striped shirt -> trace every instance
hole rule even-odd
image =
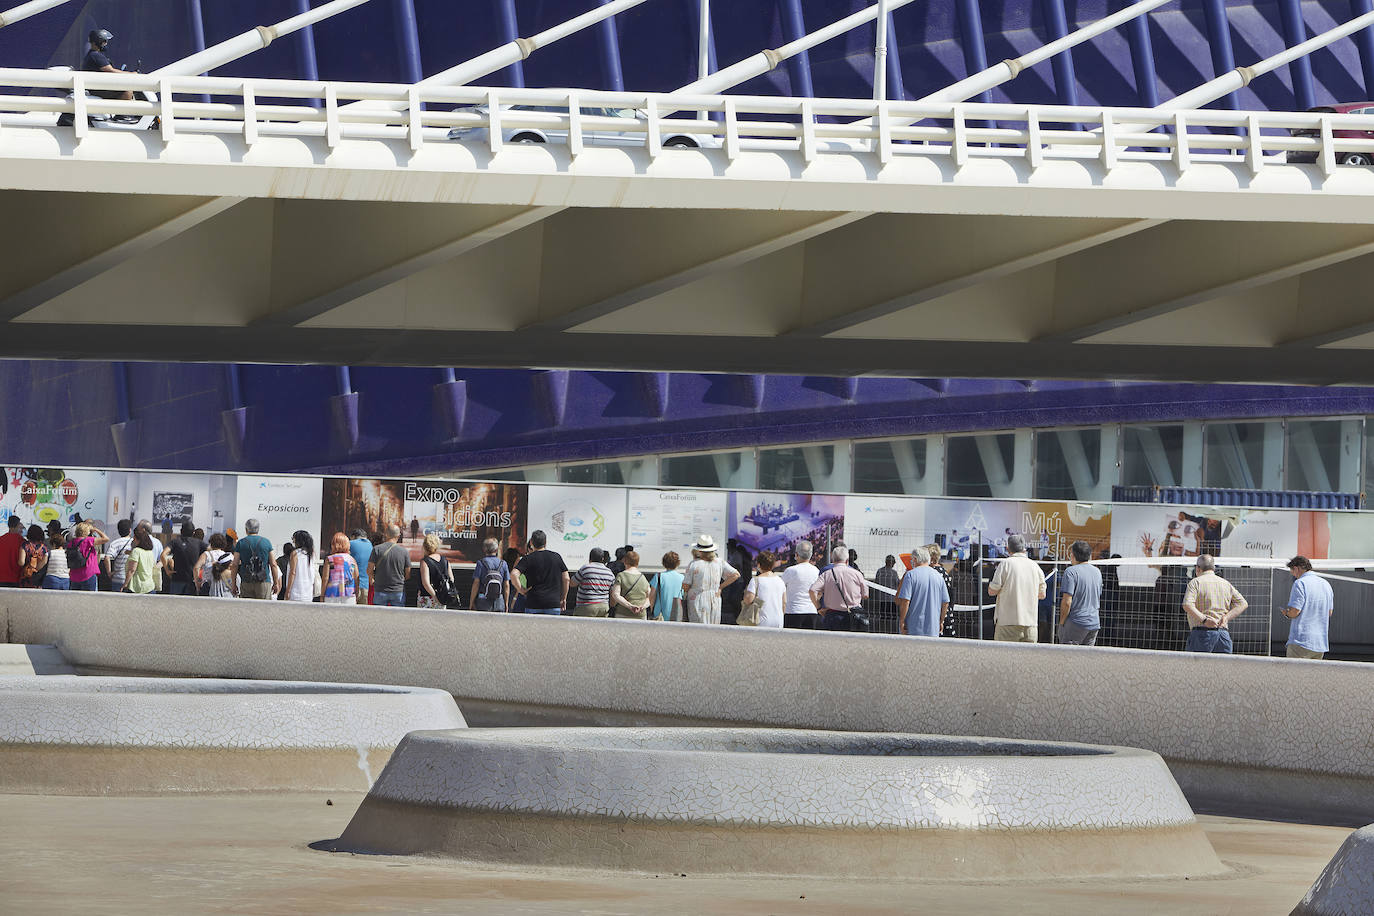
[[[608,603],[610,589],[615,580],[615,576],[606,565],[598,563],[589,563],[577,570],[574,579],[578,586],[576,603],[580,605],[588,605]]]
[[[1212,569],[1197,575],[1189,582],[1183,603],[1184,609],[1193,608],[1199,617],[1219,620],[1230,611],[1248,606],[1246,601],[1231,582],[1216,575]],[[1189,620],[1194,625],[1198,625],[1196,620]]]

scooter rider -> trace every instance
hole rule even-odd
[[[82,61],[81,70],[85,72],[103,72],[114,73],[121,72],[112,65],[105,51],[109,43],[115,36],[104,28],[91,31],[88,35],[90,47]],[[132,91],[102,90],[90,90],[92,94],[103,99],[132,101],[134,97]],[[126,120],[132,116],[115,116],[119,120]]]

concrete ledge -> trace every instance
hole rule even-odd
[[[287,682],[53,676],[38,678],[11,678],[0,681],[0,792],[78,795],[334,789],[365,790],[405,733],[416,729],[464,727],[464,721],[450,695],[432,689]]]
[[[1350,835],[1293,912],[1294,916],[1347,916],[1374,912],[1374,826],[1368,826]]]
[[[1208,875],[1225,872],[1162,760],[1151,752],[1060,743],[773,729],[505,729],[413,733],[406,738],[333,849],[355,852],[443,855],[473,861],[654,871],[912,877],[914,868],[948,878],[1083,876]]]
[[[1374,668],[1364,664],[807,632],[510,615],[39,591],[0,593],[11,640],[55,644],[76,666],[169,674],[386,683],[398,680],[439,688],[492,709],[535,710],[551,725],[562,716],[586,724],[731,724],[1061,740],[1145,748],[1164,756],[1195,809],[1252,814],[1282,805],[1311,817],[1374,821]]]
[[[16,645],[6,644],[0,646],[0,676],[22,676],[64,674],[75,674],[75,670],[66,660],[55,646],[47,645]]]

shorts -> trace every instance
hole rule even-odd
[[[1059,627],[1059,643],[1068,645],[1094,646],[1099,632],[1098,628],[1087,628],[1071,621],[1067,621]]]
[[[270,599],[273,593],[272,583],[270,581],[258,582],[243,581],[240,585],[239,594],[240,598],[248,598],[265,600]]]
[[[1323,659],[1325,653],[1314,651],[1295,643],[1289,642],[1286,647],[1286,657],[1290,658],[1312,660],[1319,660]]]
[[[994,640],[999,641],[1029,643],[1036,643],[1038,639],[1038,627],[1034,626],[1002,625],[996,625],[994,633]]]

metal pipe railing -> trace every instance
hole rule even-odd
[[[170,63],[154,71],[154,75],[194,75],[210,71],[268,46],[273,40],[291,34],[318,22],[363,4],[370,0],[333,0],[328,3],[270,26],[259,26],[184,58]]]
[[[71,1],[69,0],[30,0],[30,1],[0,12],[0,27],[7,26],[28,18],[32,16]]]

